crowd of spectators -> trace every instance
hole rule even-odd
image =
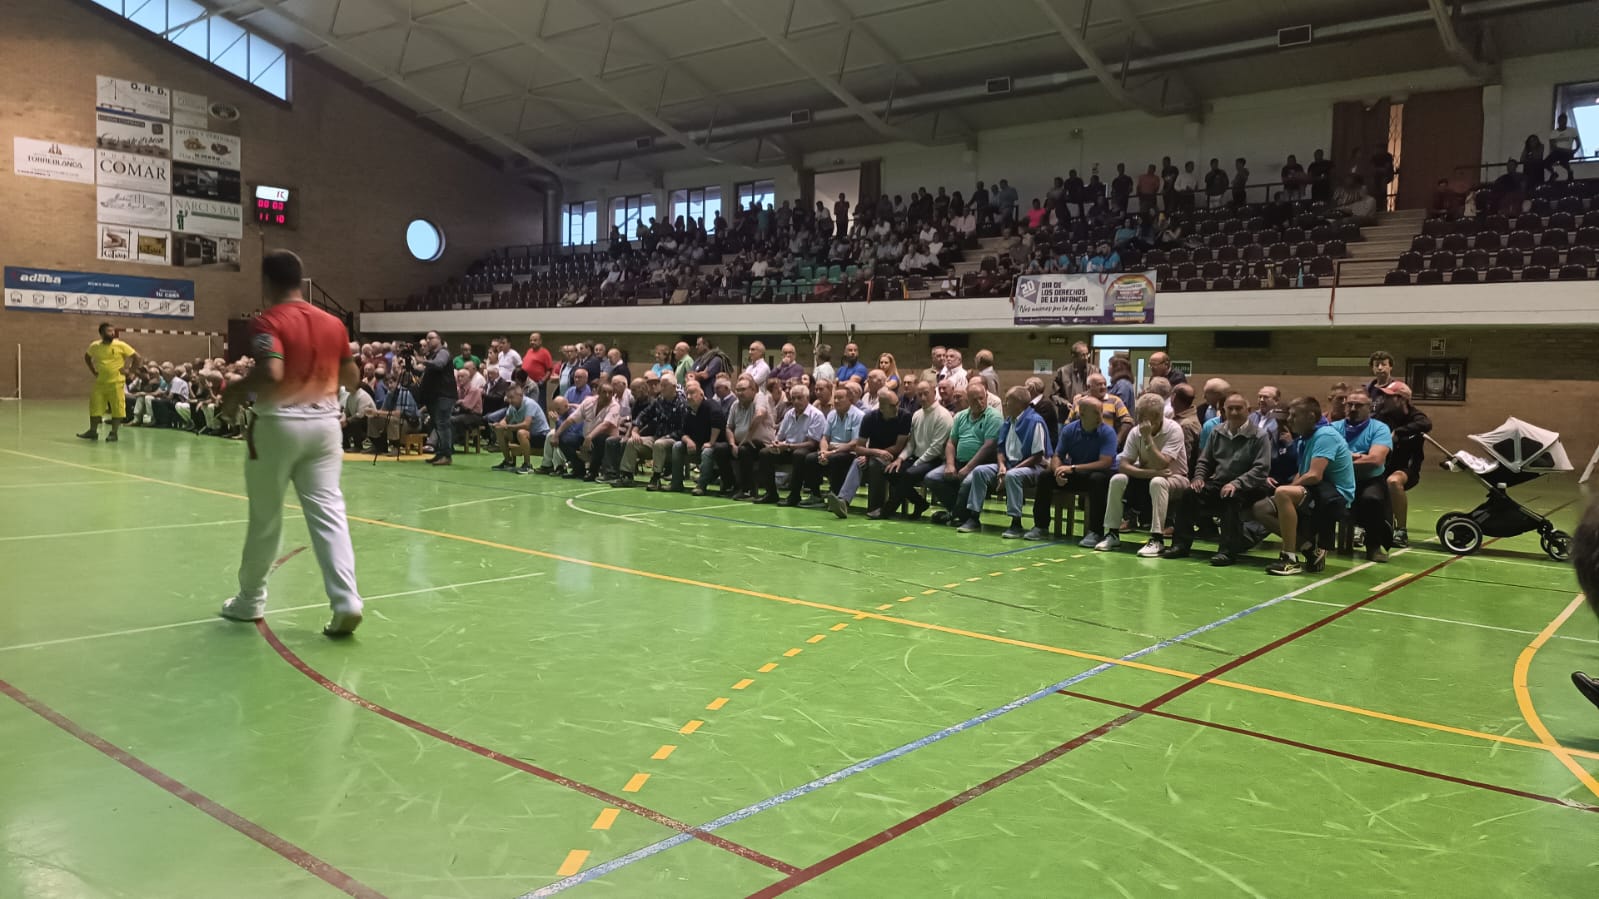
[[[978,534],[990,492],[1003,495],[1006,539],[1050,540],[1053,506],[1081,501],[1087,512],[1081,546],[1116,551],[1125,533],[1148,532],[1138,555],[1171,559],[1190,555],[1196,537],[1217,541],[1211,564],[1228,566],[1275,532],[1284,541],[1271,574],[1320,570],[1342,523],[1354,526],[1370,560],[1386,561],[1389,548],[1407,545],[1405,493],[1420,480],[1423,439],[1432,423],[1410,403],[1410,388],[1392,377],[1394,358],[1381,351],[1371,354],[1372,381],[1362,386],[1334,385],[1325,401],[1305,395],[1285,402],[1275,386],[1261,386],[1252,400],[1219,377],[1197,383],[1162,352],[1151,354],[1144,384],[1135,384],[1131,359],[1116,354],[1102,373],[1082,342],[1053,377],[1032,376],[1005,388],[987,348],[973,354],[970,368],[960,348],[934,347],[926,367],[904,366],[886,352],[869,365],[853,341],[835,359],[830,345],[818,345],[809,363],[787,342],[774,353],[755,341],[736,360],[707,339],[655,348],[650,365],[634,368],[623,350],[595,341],[562,346],[554,359],[535,332],[522,352],[498,337],[481,358],[465,343],[453,357],[432,331],[419,350],[400,343],[362,345],[363,381],[345,400],[349,446],[382,452],[403,433],[428,434],[437,458],[448,458],[450,436],[487,435],[501,453],[494,470],[563,477],[604,484],[828,511],[846,519],[861,491],[868,520],[907,517]],[[451,372],[454,397],[418,396],[418,373],[434,368]]]
[[[126,419],[122,423],[136,427],[178,428],[209,436],[240,438],[242,434],[239,423],[222,420],[219,411],[224,390],[247,375],[253,363],[248,356],[230,364],[224,358],[201,358],[188,362],[143,362],[131,371],[125,382]]]

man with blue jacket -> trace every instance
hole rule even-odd
[[[1018,386],[1007,391],[1003,403],[1005,420],[996,439],[998,450],[996,462],[980,465],[973,469],[960,488],[969,517],[957,530],[961,533],[972,533],[981,530],[980,513],[991,484],[997,479],[1005,486],[1006,510],[1010,518],[1009,527],[1000,535],[1006,539],[1018,539],[1024,536],[1021,519],[1025,487],[1035,482],[1046,469],[1046,461],[1051,454],[1051,440],[1042,418],[1032,405],[1026,388]]]

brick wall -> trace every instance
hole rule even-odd
[[[1427,359],[1432,338],[1444,338],[1447,356],[1468,359],[1467,401],[1463,404],[1429,404],[1422,407],[1435,421],[1435,437],[1453,449],[1467,449],[1464,436],[1493,428],[1512,415],[1561,433],[1569,454],[1580,469],[1599,442],[1599,381],[1594,378],[1593,360],[1599,357],[1599,329],[1561,328],[1426,330],[1397,328],[1389,332],[1332,330],[1275,332],[1267,350],[1214,350],[1212,332],[1171,332],[1169,351],[1174,359],[1191,361],[1198,384],[1210,377],[1223,377],[1252,400],[1261,385],[1278,386],[1286,398],[1307,393],[1325,401],[1330,385],[1339,381],[1361,386],[1371,377],[1363,360],[1375,349],[1385,349],[1396,357],[1399,376],[1404,377],[1406,359]],[[1091,339],[1090,331],[1014,332],[974,333],[964,356],[968,367],[978,347],[994,351],[1002,387],[1016,386],[1032,374],[1032,359],[1049,358],[1056,367],[1068,361],[1070,342]],[[929,362],[925,335],[896,333],[864,335],[860,341],[863,360],[872,365],[881,351],[893,352],[901,369],[922,369]],[[615,334],[638,372],[648,367],[656,343],[674,344],[679,335]],[[614,335],[584,335],[544,332],[545,343],[555,348],[590,336],[610,342]],[[494,334],[445,334],[452,347],[468,339],[481,349]],[[731,357],[745,358],[736,334],[714,335]],[[1359,366],[1318,367],[1317,357],[1359,357]],[[835,364],[846,341],[841,334],[825,334],[823,340],[833,345]],[[797,340],[802,362],[810,358],[810,342]],[[510,335],[521,346],[526,333]],[[1065,335],[1066,343],[1051,343],[1050,338]],[[781,346],[768,344],[774,356]]]
[[[0,264],[189,279],[197,286],[196,317],[191,321],[118,319],[123,326],[227,332],[226,321],[259,308],[258,265],[262,246],[286,247],[302,254],[310,276],[350,309],[361,296],[402,296],[459,273],[492,246],[541,241],[543,198],[485,159],[419,126],[412,117],[375,102],[350,81],[313,62],[291,60],[292,107],[274,102],[174,46],[163,43],[79,0],[0,0],[0,192],[6,213],[0,217]],[[300,201],[298,230],[260,230],[246,222],[240,273],[100,262],[95,255],[94,187],[13,176],[11,138],[19,136],[93,147],[96,74],[146,81],[231,103],[241,109],[243,182],[289,185]],[[81,372],[81,353],[95,335],[92,316],[0,311],[0,396],[15,391],[16,344],[24,344],[26,396],[76,396],[86,388],[79,380],[59,376],[59,364]],[[415,216],[438,222],[447,235],[447,251],[440,261],[428,265],[411,259],[404,246],[404,227]],[[130,342],[149,355],[181,352],[188,359],[203,351],[204,340],[130,336]]]

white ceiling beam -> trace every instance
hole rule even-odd
[[[1133,0],[1109,0],[1113,5],[1119,7],[1121,21],[1127,25],[1136,40],[1147,55],[1158,55],[1161,51],[1153,36],[1144,25]],[[1199,94],[1185,78],[1174,72],[1162,76],[1183,95],[1185,105],[1191,108],[1197,108],[1200,104]],[[1086,23],[1092,4],[1092,0],[1084,0],[1084,18]]]
[[[793,65],[841,102],[872,129],[887,139],[896,141],[919,142],[907,131],[889,123],[836,80],[806,59],[789,41],[760,22],[745,9],[741,0],[722,0],[723,5],[734,15],[754,30]]]
[[[588,0],[583,6],[584,11],[615,33],[626,35],[639,50],[648,63],[667,74],[676,77],[701,94],[703,98],[718,103],[722,103],[720,91],[707,83],[687,67],[674,59],[628,21],[616,17],[601,0]],[[725,103],[729,112],[737,113],[737,109]]]
[[[391,71],[368,59],[338,38],[322,30],[293,11],[283,7],[282,0],[258,0],[269,12],[313,38],[341,53],[347,58],[375,74],[404,93],[436,109],[439,113],[485,136],[503,148],[563,179],[570,179],[573,174],[554,161],[521,143],[506,136],[406,79],[399,71]]]
[[[468,5],[516,39],[568,72],[598,93],[665,136],[716,165],[725,161],[707,151],[687,134],[614,89],[605,79],[592,75],[582,66],[571,61],[563,48],[556,47],[549,41],[506,20],[485,5],[484,0],[467,0]]]
[[[1462,41],[1453,15],[1444,0],[1427,0],[1444,50],[1459,66],[1474,78],[1487,82],[1496,82],[1499,77],[1498,67],[1489,61],[1480,58]]]
[[[859,17],[841,0],[820,0],[821,4],[846,32],[846,38],[852,35],[860,39],[868,49],[885,59],[893,76],[913,88],[921,88],[922,81],[880,38],[866,19]],[[950,109],[946,113],[959,127],[962,132],[969,133],[974,131],[970,123],[956,109]]]
[[[1145,103],[1124,85],[1119,77],[1109,69],[1076,28],[1069,25],[1055,8],[1050,0],[1035,0],[1035,4],[1057,33],[1077,57],[1091,72],[1111,96],[1124,107],[1141,109],[1152,115],[1165,115],[1166,111],[1153,104]]]

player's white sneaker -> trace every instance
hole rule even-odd
[[[323,629],[323,635],[333,638],[347,637],[353,634],[364,618],[360,612],[335,612],[330,621]]]
[[[218,613],[222,618],[243,622],[254,622],[259,620],[263,617],[265,604],[264,600],[254,602],[242,600],[238,595],[225,600]]]

